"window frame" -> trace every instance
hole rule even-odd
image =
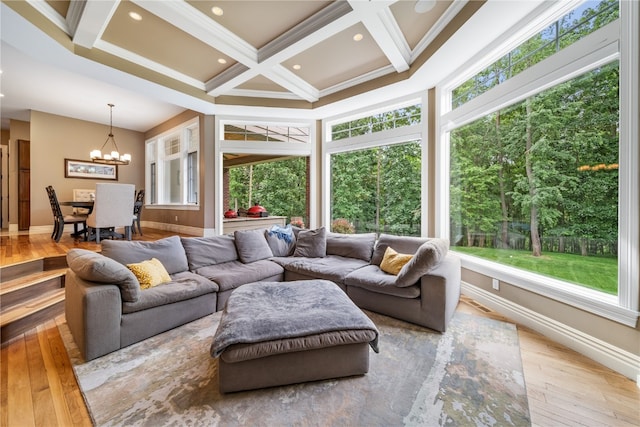
[[[309,157],[309,184],[310,193],[308,202],[310,210],[309,227],[315,227],[317,223],[317,183],[316,158],[317,154],[316,133],[316,123],[313,119],[295,121],[287,120],[281,120],[273,118],[225,115],[216,115],[214,126],[216,130],[214,144],[214,160],[215,186],[214,211],[216,212],[215,221],[215,234],[220,234],[224,231],[223,200],[224,195],[223,182],[223,155],[227,153],[258,154]],[[225,140],[225,128],[226,124],[237,125],[249,125],[303,127],[309,129],[309,142],[265,141]]]
[[[322,122],[322,137],[321,170],[322,200],[321,223],[329,226],[331,222],[331,155],[335,154],[372,148],[419,141],[421,148],[421,213],[421,236],[428,236],[428,215],[423,213],[429,212],[429,199],[428,195],[429,181],[429,174],[427,173],[428,157],[427,136],[428,132],[427,117],[428,102],[426,93],[415,94],[385,103],[353,111],[349,114],[326,118]],[[332,140],[332,126],[361,118],[415,105],[421,105],[421,122],[417,124],[390,129],[342,139]]]
[[[639,210],[638,181],[638,99],[630,94],[638,94],[638,18],[640,8],[636,2],[620,1],[620,18],[522,72],[455,109],[451,110],[451,92],[462,79],[446,81],[436,87],[437,129],[436,136],[437,176],[441,179],[437,188],[437,231],[442,236],[449,236],[449,188],[450,131],[522,100],[531,95],[557,85],[614,60],[619,60],[620,65],[619,208],[618,235],[618,295],[608,295],[602,292],[465,254],[459,254],[464,268],[504,281],[510,284],[632,327],[636,327],[638,317],[639,293],[638,270],[639,248],[638,215]],[[560,10],[532,23],[532,28],[544,27],[564,14],[567,10]],[[483,70],[492,60],[479,60],[470,67],[475,73]],[[510,50],[504,48],[492,56],[499,57]]]
[[[145,141],[145,187],[150,189],[148,203],[144,206],[151,209],[166,209],[195,210],[199,209],[199,202],[200,194],[196,191],[195,202],[188,202],[189,195],[188,191],[189,179],[188,156],[196,152],[196,172],[197,185],[199,189],[200,133],[200,118],[196,117]],[[180,196],[181,202],[173,203],[164,200],[161,194],[164,190],[165,169],[165,162],[173,159],[180,159],[181,168],[180,181]],[[175,138],[178,135],[180,142],[180,152],[166,155],[164,142]],[[198,135],[197,150],[190,147],[189,135],[194,132]],[[149,149],[150,145],[155,148]]]

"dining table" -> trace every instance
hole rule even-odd
[[[62,201],[58,203],[62,206],[70,206],[76,208],[81,208],[88,209],[88,214],[91,213],[94,206],[94,201]],[[81,237],[89,230],[84,229],[80,230],[76,233],[70,234],[74,237]],[[134,205],[142,205],[142,202],[135,201]]]

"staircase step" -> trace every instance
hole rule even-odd
[[[3,343],[10,339],[23,333],[59,315],[64,313],[64,308],[65,292],[64,288],[61,288],[49,291],[35,298],[29,300],[3,313],[0,321],[1,339]]]
[[[22,262],[0,267],[0,276],[3,283],[20,277],[34,273],[40,272],[44,270],[44,261],[41,257],[40,259],[31,260]]]
[[[52,290],[59,289],[64,287],[66,268],[60,268],[55,270],[34,272],[27,275],[10,280],[5,281],[3,275],[3,280],[0,284],[0,299],[2,302],[2,313],[16,305],[20,304],[45,293]]]

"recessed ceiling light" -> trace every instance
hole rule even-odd
[[[142,17],[139,13],[132,11],[128,13],[130,17],[131,18],[137,21],[141,21],[142,19]]]
[[[211,9],[212,13],[217,16],[222,16],[224,12],[222,8],[217,6],[213,6]]]
[[[300,64],[296,64],[291,67],[295,70],[299,70],[301,69],[301,65]]]
[[[357,42],[362,40],[363,39],[363,35],[360,33],[358,33],[353,36],[353,40]]]
[[[219,58],[218,61],[218,63],[222,64],[226,64],[227,62],[227,60],[223,58]]]
[[[417,0],[414,6],[414,8],[415,12],[420,14],[425,13],[429,11],[434,8],[436,4],[436,0]]]

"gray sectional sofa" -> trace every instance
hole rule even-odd
[[[460,294],[460,259],[447,250],[448,242],[444,240],[387,235],[363,234],[347,235],[327,232],[323,227],[315,230],[294,229],[292,233],[264,229],[260,230],[237,231],[233,234],[210,237],[171,237],[154,241],[103,241],[101,253],[72,248],[67,255],[66,299],[65,304],[67,323],[85,360],[90,360],[222,309],[233,290],[245,284],[260,281],[272,282],[311,279],[325,279],[334,282],[361,308],[377,312],[443,332],[454,313]],[[126,265],[152,259],[160,260],[172,280],[149,289],[141,289],[139,280]],[[387,246],[403,254],[414,254],[412,259],[397,275],[387,274],[380,267]]]

